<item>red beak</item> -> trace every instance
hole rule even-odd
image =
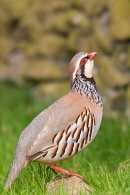
[[[91,52],[93,53],[89,53],[88,56],[90,60],[93,60],[94,58],[97,54],[97,52]]]

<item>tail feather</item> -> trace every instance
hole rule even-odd
[[[8,177],[6,181],[4,186],[5,190],[8,190],[11,186],[12,184],[18,176],[20,172],[23,168],[27,166],[27,162],[26,159],[22,159],[22,160],[18,162],[20,163],[15,162],[15,158],[12,166]]]

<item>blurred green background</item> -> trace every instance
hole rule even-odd
[[[98,86],[103,96],[104,104],[104,114],[109,115],[116,116],[120,113],[130,117],[130,34],[130,0],[109,0],[111,1],[103,0],[59,0],[55,1],[49,0],[24,0],[20,1],[16,0],[1,0],[0,3],[0,81],[6,81],[21,85],[25,85],[31,82],[32,84],[29,89],[34,96],[43,98],[46,96],[56,97],[57,93],[59,97],[68,92],[69,88],[68,70],[68,66],[71,59],[76,53],[80,51],[89,52],[95,51],[99,54],[95,59],[95,63],[94,76]]]
[[[88,52],[96,51],[98,54],[95,59],[95,66],[93,74],[103,98],[104,110],[104,116],[99,133],[93,143],[84,152],[69,160],[61,163],[64,167],[80,173],[84,175],[87,182],[97,190],[95,194],[126,194],[130,194],[129,160],[130,152],[129,144],[130,116],[130,0],[71,0],[0,0],[0,152],[1,156],[0,161],[0,194],[7,194],[3,192],[3,185],[12,161],[17,141],[19,136],[22,131],[37,114],[50,105],[54,101],[68,92],[70,87],[69,85],[68,68],[70,60],[76,53],[81,51]],[[12,194],[18,191],[16,194],[35,194],[34,188],[38,187],[36,182],[40,176],[42,185],[47,182],[45,171],[35,171],[36,167],[31,172],[29,167],[21,173],[24,175],[18,179],[14,185],[15,186],[12,190]],[[48,177],[53,177],[51,172]],[[25,188],[29,191],[24,193]],[[37,190],[36,188],[36,194],[40,194]]]

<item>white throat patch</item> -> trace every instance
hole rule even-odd
[[[94,65],[94,64],[93,60],[90,61],[89,59],[85,65],[85,76],[89,78],[93,77],[92,76],[92,72]]]

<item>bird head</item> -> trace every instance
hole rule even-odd
[[[69,69],[70,75],[70,80],[73,81],[76,76],[76,74],[84,74],[87,78],[91,78],[92,76],[92,72],[94,65],[93,58],[94,60],[94,58],[97,54],[97,52],[88,53],[80,52],[76,54],[72,59],[70,63]]]

